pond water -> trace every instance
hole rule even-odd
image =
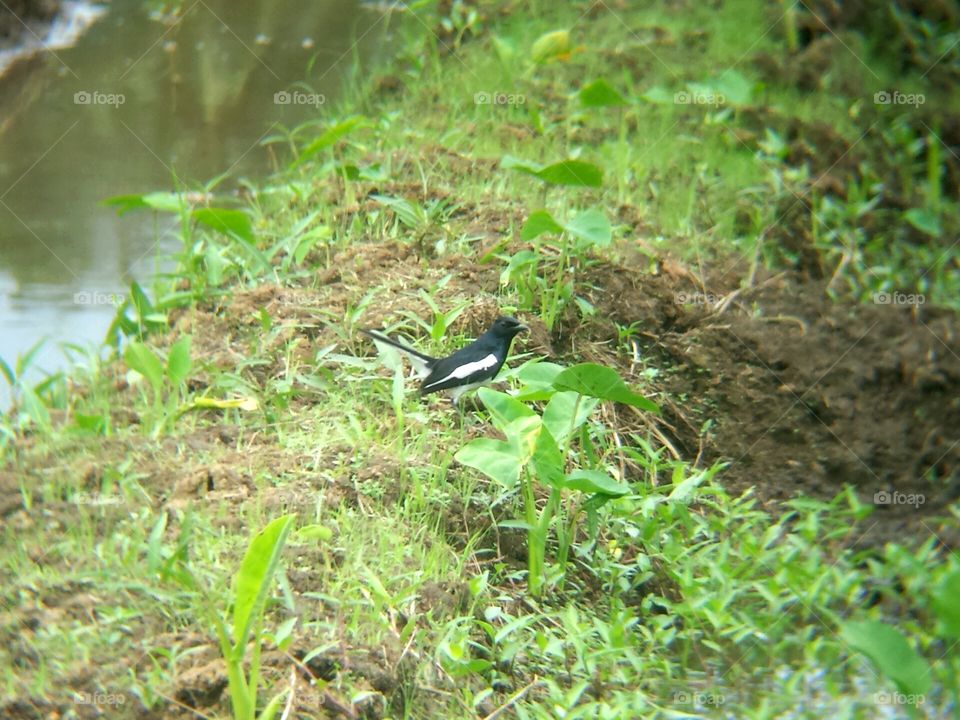
[[[0,356],[10,364],[41,338],[48,338],[36,359],[35,379],[66,364],[59,343],[100,344],[112,318],[115,298],[123,296],[133,279],[147,287],[151,275],[177,247],[173,218],[135,211],[120,217],[100,201],[114,195],[174,189],[178,181],[191,188],[224,172],[232,178],[264,176],[271,171],[270,152],[260,141],[279,128],[328,115],[348,72],[372,62],[389,48],[390,16],[362,3],[345,0],[184,0],[178,13],[163,14],[173,3],[114,0],[71,48],[37,53],[8,67],[0,83]],[[8,401],[6,383],[0,377],[0,409]]]

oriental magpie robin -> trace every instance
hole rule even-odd
[[[421,395],[445,390],[449,392],[452,401],[455,406],[461,395],[492,380],[505,362],[513,338],[520,332],[529,329],[515,318],[503,316],[496,319],[487,331],[473,342],[447,357],[437,358],[424,354],[374,330],[360,330],[375,341],[396,348],[408,357],[421,379],[420,390]]]

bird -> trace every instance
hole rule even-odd
[[[485,384],[494,379],[505,361],[514,336],[530,329],[514,317],[501,316],[494,321],[486,332],[471,343],[446,357],[438,358],[427,355],[393,339],[379,331],[371,329],[361,329],[362,333],[370,337],[376,342],[395,348],[408,357],[421,380],[420,395],[443,391],[447,391],[454,406],[458,406],[459,399],[465,392]]]

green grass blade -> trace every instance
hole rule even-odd
[[[235,650],[242,650],[246,644],[253,622],[264,606],[273,576],[277,568],[286,538],[294,519],[294,515],[288,514],[272,521],[254,537],[249,546],[234,580],[233,638]]]

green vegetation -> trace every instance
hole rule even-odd
[[[774,503],[724,489],[725,464],[700,457],[714,420],[691,411],[703,383],[672,397],[658,381],[678,369],[638,342],[644,329],[615,311],[617,282],[674,264],[724,268],[731,258],[744,295],[781,270],[811,279],[840,302],[868,300],[873,293],[922,293],[929,304],[957,307],[960,210],[949,184],[957,166],[941,145],[938,118],[958,117],[960,96],[914,70],[895,69],[865,34],[845,29],[812,93],[793,75],[806,9],[753,3],[583,6],[558,3],[457,2],[443,15],[422,2],[402,22],[408,42],[388,69],[349,90],[338,113],[268,139],[283,167],[261,185],[246,183],[243,205],[217,186],[114,198],[118,211],[177,213],[183,242],[176,273],[130,290],[101,349],[73,349],[74,370],[29,388],[18,381],[31,355],[0,367],[18,405],[0,420],[0,481],[10,498],[0,536],[0,709],[20,701],[46,715],[170,716],[194,707],[206,717],[272,717],[285,705],[302,717],[465,718],[797,717],[958,716],[960,559],[934,534],[865,548],[857,543],[876,521],[877,508],[840,483],[829,495]],[[502,310],[515,311],[537,331],[530,359],[502,374],[510,393],[485,388],[465,418],[413,395],[399,363],[386,374],[355,329],[383,325],[417,334],[426,353],[456,346]],[[953,36],[903,18],[904,46],[936,57],[932,38]],[[670,411],[669,423],[694,426],[694,442],[679,449],[656,419]],[[873,98],[910,89],[931,113]],[[957,71],[956,43],[940,62]],[[960,515],[955,504],[942,513],[954,525]],[[781,481],[764,475],[757,490]]]

